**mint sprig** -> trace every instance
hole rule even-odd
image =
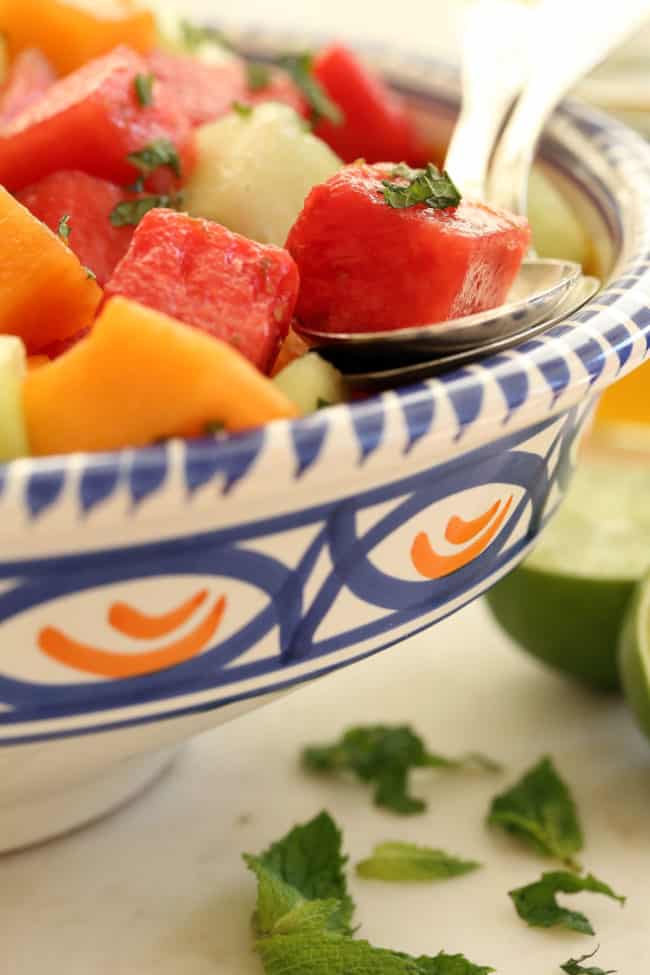
[[[169,167],[178,179],[182,177],[182,164],[176,146],[169,140],[165,138],[158,138],[139,150],[128,154],[127,158],[145,177],[162,167]]]
[[[447,171],[441,171],[432,163],[428,163],[425,169],[412,169],[400,163],[393,171],[393,177],[404,179],[405,183],[397,183],[386,180],[382,180],[384,201],[392,208],[401,209],[422,205],[432,209],[444,209],[458,206],[462,198],[460,192],[453,182]]]
[[[153,209],[160,208],[180,209],[183,202],[183,195],[179,193],[172,195],[152,195],[124,201],[116,205],[109,216],[110,222],[114,227],[137,226],[148,212]]]
[[[310,109],[312,121],[315,123],[322,119],[326,120],[336,125],[341,125],[344,121],[344,116],[342,110],[329,96],[313,72],[314,59],[310,51],[302,53],[285,55],[279,59],[280,66],[288,73],[302,93]]]
[[[495,969],[474,964],[461,955],[413,956],[376,947],[352,936],[349,926],[354,905],[348,894],[343,869],[345,860],[341,852],[341,833],[329,814],[323,812],[308,823],[296,827],[261,855],[244,857],[258,878],[258,895],[254,923],[258,935],[255,945],[267,975],[353,975],[490,975]]]

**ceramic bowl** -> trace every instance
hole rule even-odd
[[[524,556],[560,501],[570,478],[577,443],[600,390],[647,357],[650,332],[650,151],[639,136],[591,109],[568,103],[558,111],[543,140],[542,156],[573,198],[594,240],[607,286],[594,302],[541,338],[442,378],[239,436],[102,455],[15,462],[0,470],[0,849],[18,848],[90,820],[125,800],[159,773],[182,742],[199,732],[252,709],[291,688],[397,644],[480,596]],[[377,56],[378,62],[433,130],[445,135],[457,109],[457,78],[440,64],[391,55]],[[276,41],[262,35],[247,37],[248,47],[263,55]]]

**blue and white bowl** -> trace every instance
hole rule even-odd
[[[600,391],[647,358],[650,339],[650,150],[637,135],[594,111],[572,103],[558,111],[543,140],[542,155],[570,190],[593,239],[608,283],[594,302],[541,338],[450,375],[349,406],[335,407],[298,422],[280,422],[246,435],[96,456],[17,462],[0,469],[0,849],[16,848],[85,822],[121,802],[161,771],[180,743],[299,684],[383,650],[444,618],[487,590],[525,555],[561,500],[570,478],[578,440]],[[384,70],[441,132],[451,124],[457,102],[456,78],[440,65],[391,56],[379,58]],[[271,42],[259,37],[247,40],[263,53]]]

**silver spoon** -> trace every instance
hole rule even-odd
[[[423,380],[474,362],[491,355],[508,350],[544,332],[563,321],[581,307],[598,292],[601,282],[597,277],[581,276],[556,308],[551,318],[538,323],[516,334],[496,339],[479,347],[436,357],[428,361],[403,362],[395,363],[389,368],[373,368],[366,360],[357,358],[355,354],[350,355],[350,350],[333,346],[320,349],[318,353],[342,372],[345,384],[349,392],[376,392]]]
[[[487,175],[495,144],[514,101],[526,80],[528,69],[532,11],[514,0],[481,0],[470,12],[463,35],[463,101],[461,113],[447,155],[446,167],[465,196],[482,200],[486,198]],[[483,312],[439,323],[377,332],[330,333],[299,324],[297,328],[304,337],[318,346],[354,346],[356,353],[391,359],[398,348],[400,356],[409,355],[414,359],[474,348],[520,333],[548,317],[569,292],[582,272],[580,266],[571,261],[545,260],[531,256],[522,266],[505,305]]]

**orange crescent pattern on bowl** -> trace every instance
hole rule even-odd
[[[492,541],[503,524],[513,500],[512,494],[504,503],[498,501],[479,517],[470,521],[465,521],[458,516],[453,516],[447,524],[445,538],[458,546],[476,539],[471,545],[456,554],[445,556],[438,554],[433,548],[426,533],[421,531],[415,538],[411,550],[412,563],[419,574],[430,579],[440,579],[468,565],[484,551]],[[489,525],[483,535],[479,534]]]
[[[180,664],[201,653],[208,645],[219,627],[226,609],[226,596],[221,596],[202,622],[186,636],[166,646],[136,654],[128,654],[102,649],[76,641],[57,628],[47,627],[41,630],[38,637],[39,648],[50,658],[67,667],[96,676],[115,679],[142,676]],[[193,599],[194,604],[191,613],[197,608],[198,593]],[[176,614],[189,605],[185,604]],[[182,618],[177,626],[185,622]]]
[[[203,589],[196,593],[182,604],[176,608],[162,615],[152,615],[146,614],[127,603],[117,602],[111,606],[108,615],[108,621],[115,630],[124,635],[136,639],[153,639],[169,635],[190,619],[196,610],[204,603],[208,596],[208,589]]]

